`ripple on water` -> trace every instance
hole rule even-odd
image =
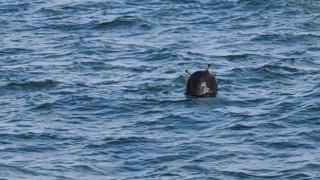
[[[152,24],[145,21],[136,17],[132,17],[128,16],[129,17],[119,17],[105,22],[101,22],[94,26],[94,29],[101,30],[110,30],[119,29],[124,30],[122,29],[138,28],[141,30],[151,30],[152,26]]]
[[[17,90],[27,91],[29,90],[34,91],[46,89],[54,87],[58,84],[60,83],[58,82],[53,80],[47,79],[49,80],[39,81],[33,81],[17,82],[13,82],[9,83],[4,86],[1,87],[4,89],[12,90],[19,91]]]

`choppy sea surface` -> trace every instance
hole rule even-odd
[[[191,179],[316,179],[320,178],[320,23],[320,2],[309,0],[152,0],[148,1],[130,0],[87,1],[83,0],[1,0],[0,5],[0,179]],[[219,86],[218,97],[205,99],[185,98],[184,93],[186,75],[185,70],[195,71],[205,69],[209,62],[212,66],[211,71],[217,75]]]

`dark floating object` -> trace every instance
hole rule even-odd
[[[212,74],[209,72],[210,64],[208,64],[208,66],[206,70],[202,71],[197,71],[192,74],[187,70],[186,69],[186,73],[188,73],[190,75],[187,81],[185,94],[186,96],[197,97],[214,97],[217,95],[218,89],[218,85],[217,81],[216,76]]]

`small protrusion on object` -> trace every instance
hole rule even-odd
[[[192,74],[187,70],[185,70],[186,73],[190,75]]]
[[[218,76],[214,73],[212,73],[212,76],[215,78]]]
[[[206,71],[208,71],[211,66],[211,64],[208,64]]]

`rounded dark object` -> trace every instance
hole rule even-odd
[[[185,72],[189,73],[190,76],[187,81],[186,86],[185,96],[202,97],[214,97],[217,95],[218,89],[218,83],[215,75],[214,75],[209,72],[210,64],[209,64],[207,69],[203,71],[197,71],[192,74],[191,74],[187,71]]]

